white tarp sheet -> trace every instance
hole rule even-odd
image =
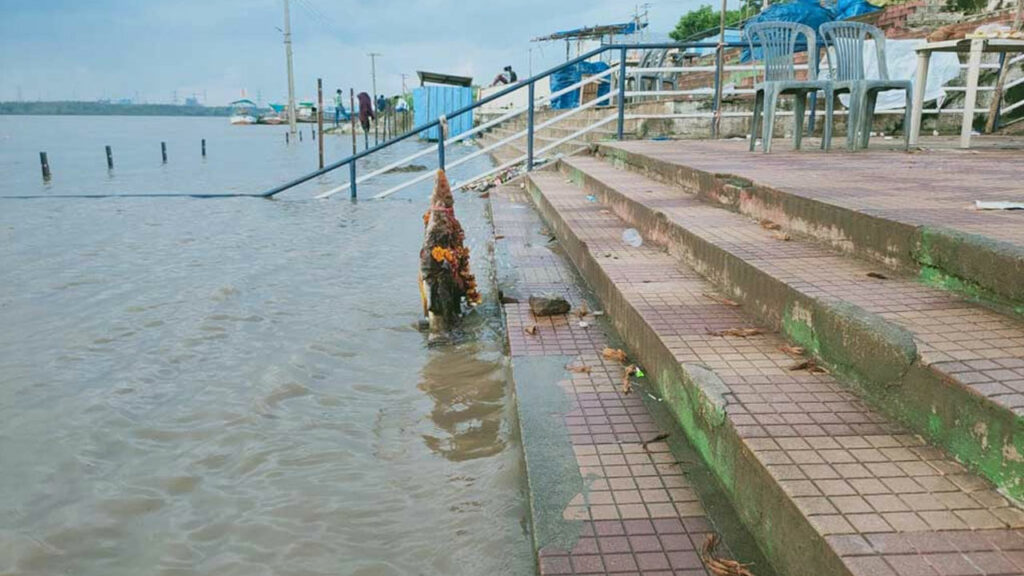
[[[886,62],[890,78],[914,80],[917,64],[917,55],[915,48],[926,43],[926,39],[890,39],[885,42]],[[946,95],[943,86],[960,75],[960,62],[956,53],[934,52],[930,59],[928,79],[924,96],[925,102],[938,100],[940,106]],[[889,110],[903,108],[905,104],[905,97],[902,91],[889,91],[879,94],[876,103],[876,111]],[[864,48],[866,74],[868,78],[878,78],[878,66],[874,41],[867,41]],[[844,106],[849,106],[849,95],[841,95],[840,100]]]

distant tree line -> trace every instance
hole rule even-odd
[[[213,107],[164,104],[122,104],[99,102],[71,101],[41,101],[35,102],[9,101],[0,103],[0,115],[113,115],[136,116],[230,116],[230,107]]]
[[[720,25],[720,18],[721,12],[708,5],[702,5],[697,9],[689,11],[682,16],[674,29],[668,34],[672,39],[678,42],[696,39],[710,33],[718,32]],[[726,10],[726,26],[731,27],[735,26],[744,20],[759,13],[761,5],[760,0],[743,0],[741,10]]]

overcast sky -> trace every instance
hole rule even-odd
[[[176,89],[179,101],[193,94],[216,106],[246,95],[264,102],[286,100],[287,90],[282,32],[283,0],[0,0],[0,100],[35,100],[131,98],[149,102],[170,102]],[[401,73],[408,74],[411,88],[415,71],[421,69],[473,76],[477,83],[486,83],[508,63],[525,77],[532,45],[535,72],[564,58],[564,43],[530,43],[532,37],[579,26],[629,21],[637,5],[633,2],[608,0],[376,0],[290,0],[297,98],[314,98],[316,77],[324,78],[325,90],[338,88],[370,91],[370,51],[383,53],[377,62],[378,92],[396,93],[401,88]],[[652,35],[663,38],[684,11],[700,6],[701,0],[655,0],[649,7]]]

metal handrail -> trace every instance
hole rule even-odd
[[[618,139],[623,137],[625,79],[626,52],[632,50],[707,48],[718,48],[719,42],[686,42],[678,43],[666,42],[655,43],[608,44],[599,47],[530,77],[447,115],[449,119],[460,116],[522,88],[527,88],[532,95],[535,83],[559,71],[610,51],[618,51],[620,55],[619,69],[618,106]],[[357,180],[355,176],[355,162],[396,144],[424,131],[440,126],[440,119],[436,119],[411,129],[405,133],[371,147],[285,183],[264,192],[259,196],[269,198],[341,167],[350,166],[350,181],[349,185],[352,199],[357,197]],[[532,137],[534,101],[531,97],[526,110],[529,116],[528,135]],[[528,168],[532,168],[532,138],[528,138],[528,152],[526,160]],[[443,157],[445,139],[442,135],[439,141],[438,154]],[[742,42],[725,43],[723,47],[744,47]],[[716,70],[716,83],[720,81],[721,70]]]

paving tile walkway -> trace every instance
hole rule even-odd
[[[741,312],[706,297],[714,289],[691,269],[682,267],[672,256],[653,246],[630,247],[621,241],[625,224],[555,172],[540,172],[530,176],[567,225],[571,234],[586,244],[591,259],[612,280],[628,302],[681,362],[699,363],[713,370],[726,385],[727,421],[817,531],[855,575],[1024,574],[1024,514],[995,491],[991,485],[869,407],[830,375],[790,370],[794,360],[780,349],[786,341],[772,333],[741,339],[711,335],[710,330],[751,325]]]
[[[572,356],[571,366],[587,366],[590,372],[567,372],[560,385],[574,405],[564,418],[581,475],[587,484],[587,494],[578,494],[562,512],[564,518],[583,521],[582,536],[572,550],[546,548],[538,552],[541,575],[568,574],[629,574],[707,576],[697,552],[713,528],[697,495],[665,441],[658,441],[642,445],[660,433],[638,394],[621,394],[622,365],[601,355],[610,340],[593,316],[584,317],[589,327],[581,327],[577,315],[534,318],[526,302],[504,304],[512,360],[526,356]],[[578,307],[583,300],[570,266],[547,246],[532,241],[542,224],[524,192],[512,185],[493,189],[491,197],[495,234],[514,261],[517,284],[523,293],[561,293]],[[528,334],[524,328],[536,326],[535,334]]]
[[[1024,211],[976,211],[972,209],[975,200],[1003,200],[1024,201],[1024,165],[1021,150],[935,150],[923,155],[878,149],[848,153],[836,150],[827,154],[811,149],[798,152],[779,150],[767,155],[747,153],[747,142],[702,140],[665,142],[631,141],[604,144],[702,171],[735,175],[777,189],[903,223],[950,228],[1024,246]]]

